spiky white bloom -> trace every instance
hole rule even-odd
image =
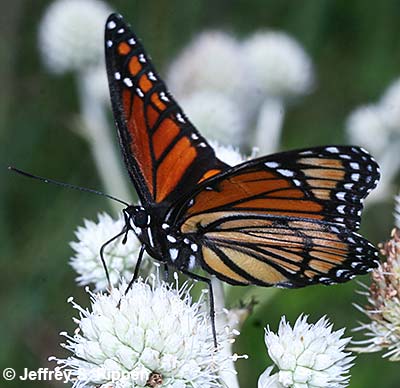
[[[258,382],[258,388],[283,388],[283,386],[279,381],[278,379],[279,377],[278,373],[275,374],[271,376],[271,373],[274,367],[270,365],[260,376]]]
[[[260,377],[259,388],[274,387],[309,388],[331,388],[347,386],[349,379],[348,373],[354,359],[350,352],[345,352],[345,347],[349,342],[351,338],[341,338],[345,330],[332,331],[332,326],[326,317],[322,317],[316,324],[307,323],[307,316],[299,316],[293,328],[282,316],[277,334],[273,333],[268,326],[265,333],[265,341],[269,355],[279,370],[275,375],[270,376],[270,368]]]
[[[245,127],[245,120],[243,112],[239,107],[236,101],[231,98],[227,95],[220,92],[209,89],[204,89],[182,97],[180,100],[181,105],[193,124],[200,129],[202,134],[206,137],[224,143],[239,145],[241,141]]]
[[[218,159],[219,159],[231,166],[235,166],[247,160],[247,158],[240,153],[238,149],[230,145],[225,146],[216,141],[210,141],[210,144],[214,150]]]
[[[244,56],[242,55],[239,42],[232,36],[226,33],[218,31],[207,31],[198,35],[182,52],[171,64],[168,72],[167,81],[172,93],[180,99],[184,96],[205,88],[225,94],[233,98],[237,98],[242,102],[248,89],[247,82],[249,78],[246,69],[246,64]]]
[[[104,24],[107,17],[112,11],[109,5],[100,0],[57,0],[48,7],[41,21],[39,28],[39,46],[44,62],[50,71],[57,73],[62,73],[68,71],[85,69],[89,65],[98,65],[104,63],[104,50],[103,46],[104,34]]]
[[[243,43],[241,54],[246,59],[250,73],[257,81],[257,89],[261,92],[269,97],[286,98],[295,97],[309,92],[314,84],[314,75],[312,63],[308,55],[299,43],[294,39],[288,35],[282,32],[266,31],[261,31],[254,34]]]
[[[356,144],[360,144],[374,153],[379,154],[384,150],[389,140],[389,135],[384,117],[384,113],[381,106],[376,104],[370,104],[361,106],[353,111],[347,119],[346,126],[349,137],[352,143]]]
[[[84,226],[79,226],[75,232],[78,241],[71,242],[70,245],[75,252],[74,256],[69,260],[71,265],[79,275],[76,280],[81,285],[86,285],[93,284],[96,291],[106,289],[108,285],[104,269],[100,257],[100,249],[102,245],[114,236],[121,232],[125,224],[122,214],[116,221],[107,213],[99,213],[97,223],[86,219],[84,221]],[[112,285],[116,285],[120,281],[121,277],[129,281],[134,271],[140,247],[140,243],[136,236],[131,232],[129,232],[126,244],[122,244],[122,237],[108,245],[105,251],[105,259],[109,273]]]
[[[219,375],[229,360],[219,350],[215,349],[208,313],[201,309],[205,304],[202,295],[197,302],[192,301],[187,283],[179,288],[178,284],[172,286],[160,281],[159,276],[153,275],[152,280],[136,281],[126,294],[126,283],[112,289],[110,294],[91,294],[91,308],[86,310],[71,300],[73,307],[79,311],[79,318],[74,320],[78,326],[73,337],[63,333],[67,340],[63,346],[73,353],[68,359],[61,359],[51,357],[75,379],[73,388],[94,387],[134,388],[139,387],[178,388],[200,387],[207,388],[220,387],[224,385],[219,380]],[[219,345],[232,341],[231,331],[227,328],[218,334]]]
[[[383,357],[387,357],[392,361],[400,361],[400,229],[395,228],[392,233],[392,238],[383,247],[382,252],[387,258],[386,262],[381,263],[379,267],[372,272],[372,282],[368,293],[365,293],[368,299],[369,304],[365,308],[355,304],[355,307],[365,314],[371,321],[362,324],[354,331],[364,331],[367,339],[359,341],[352,341],[357,346],[353,348],[356,351],[365,353],[370,352],[385,351]]]

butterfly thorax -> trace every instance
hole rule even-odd
[[[127,227],[133,230],[140,241],[145,247],[147,252],[155,259],[159,261],[173,266],[181,270],[193,269],[196,264],[196,257],[198,253],[198,245],[195,241],[194,236],[183,234],[176,228],[164,221],[163,212],[159,212],[155,209],[150,210],[140,206],[129,206],[124,212],[126,217]]]

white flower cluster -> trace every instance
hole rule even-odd
[[[381,351],[385,351],[383,357],[387,357],[392,361],[400,361],[400,229],[395,228],[392,233],[392,238],[383,247],[382,252],[387,258],[386,262],[381,263],[379,267],[372,272],[372,282],[368,292],[365,293],[368,299],[368,304],[365,308],[358,305],[354,305],[371,320],[367,323],[363,323],[354,331],[364,331],[367,339],[353,342],[356,346],[354,350],[365,353]]]
[[[346,125],[349,138],[352,143],[361,145],[373,153],[380,165],[382,173],[382,179],[377,189],[371,195],[372,200],[380,200],[388,197],[392,194],[391,182],[399,170],[400,166],[400,154],[398,151],[400,144],[400,79],[391,84],[377,103],[364,105],[357,108],[349,115]]]
[[[260,138],[264,139],[258,146],[264,151],[264,144],[270,141],[269,131],[280,133],[284,112],[283,103],[310,91],[314,80],[312,63],[302,47],[292,38],[284,33],[274,32],[257,32],[242,43],[229,34],[216,31],[208,31],[198,36],[171,65],[167,79],[167,83],[194,124],[199,127],[206,137],[237,146],[241,144],[254,145],[244,136],[253,128],[261,132]],[[278,130],[266,127],[264,119],[261,125],[257,125],[264,102],[276,104],[278,100],[279,110],[269,110],[269,115],[278,114],[278,119],[271,117],[270,126],[277,126]]]
[[[91,294],[91,309],[84,309],[70,299],[73,307],[79,311],[79,317],[75,321],[78,326],[73,336],[62,333],[68,340],[64,347],[73,353],[68,359],[51,358],[64,368],[69,371],[74,382],[73,388],[98,387],[132,388],[139,387],[178,388],[201,387],[205,388],[222,387],[223,383],[219,381],[219,375],[231,361],[220,350],[225,342],[233,341],[229,328],[218,333],[219,348],[215,350],[209,315],[203,310],[204,302],[202,295],[197,302],[193,302],[189,293],[190,289],[187,283],[181,287],[168,285],[160,280],[158,276],[153,275],[151,280],[135,282],[130,290],[126,293],[126,283],[112,289],[110,294]]]
[[[125,224],[122,214],[116,221],[107,213],[98,214],[98,223],[88,220],[84,220],[84,226],[79,226],[75,233],[78,240],[70,243],[71,247],[75,251],[75,255],[71,258],[70,263],[78,274],[77,280],[78,284],[83,285],[93,284],[96,291],[105,290],[108,286],[107,280],[100,256],[100,249],[103,244],[111,238],[121,232]],[[136,236],[130,231],[125,245],[122,242],[122,237],[109,244],[105,250],[105,259],[112,286],[118,284],[122,278],[129,281],[133,274],[139,252],[140,243]],[[144,261],[143,267],[148,267],[148,262]]]
[[[347,386],[349,379],[348,373],[354,359],[351,353],[345,351],[345,347],[349,342],[351,338],[341,338],[345,330],[332,331],[332,326],[324,316],[315,324],[307,324],[307,316],[300,316],[297,320],[293,329],[283,316],[281,320],[277,334],[273,333],[267,326],[265,336],[265,341],[269,355],[279,371],[271,376],[273,367],[269,367],[259,378],[258,388],[338,388]]]
[[[100,0],[55,0],[47,9],[42,19],[39,29],[39,46],[44,62],[50,71],[57,73],[63,73],[67,71],[85,70],[89,66],[97,66],[104,63],[104,50],[103,46],[104,24],[107,17],[112,11],[108,4]]]

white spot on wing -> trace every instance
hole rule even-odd
[[[145,63],[146,61],[146,59],[143,53],[139,55],[138,58],[141,63]]]
[[[350,165],[350,167],[356,170],[359,170],[360,168],[359,164],[355,162],[351,162]]]
[[[111,40],[107,40],[106,45],[107,43],[107,47],[111,48],[113,46],[113,42]]]
[[[341,205],[337,207],[337,211],[342,214],[345,214],[344,208],[345,210],[345,205]]]
[[[267,162],[266,161],[265,166],[271,168],[275,168],[279,166],[279,163],[275,162]]]
[[[177,120],[182,123],[185,123],[185,121],[181,113],[178,113],[176,116]]]
[[[140,88],[136,88],[136,91],[139,96],[139,97],[143,98],[144,96],[144,94]]]
[[[166,96],[165,92],[161,92],[160,95],[160,99],[166,102],[169,102],[170,101],[168,97]]]
[[[110,31],[111,30],[115,28],[116,27],[116,23],[114,21],[110,21],[109,23],[108,21],[107,27]]]
[[[282,175],[288,177],[292,177],[294,176],[294,172],[286,169],[278,169],[277,171]]]
[[[346,193],[344,192],[338,192],[336,195],[337,198],[341,200],[345,200],[345,197]]]
[[[331,153],[339,153],[339,151],[337,147],[327,147],[326,150],[327,151]]]
[[[114,74],[114,78],[117,80],[120,80],[121,78],[121,74],[119,72],[115,72]]]
[[[153,81],[157,81],[157,79],[154,74],[153,72],[149,72],[148,74],[148,78]]]
[[[135,45],[136,43],[135,39],[134,38],[130,38],[128,41],[129,44],[131,45]]]
[[[197,252],[198,248],[197,244],[193,243],[192,245],[191,243],[191,248],[193,252]]]
[[[125,32],[124,28],[120,28],[117,32],[117,33],[121,34]]]
[[[132,87],[133,85],[133,83],[131,79],[129,78],[124,78],[123,82],[124,82],[127,87]]]
[[[355,173],[351,175],[351,179],[354,181],[358,182],[360,178],[360,174],[356,173]]]

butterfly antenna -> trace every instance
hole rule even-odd
[[[106,197],[110,199],[118,202],[126,206],[130,206],[128,203],[113,196],[104,193],[97,190],[91,189],[70,184],[38,176],[32,174],[16,168],[12,166],[9,166],[8,169],[9,170],[24,176],[41,181],[41,182],[48,183],[52,184],[71,189],[87,192]]]

